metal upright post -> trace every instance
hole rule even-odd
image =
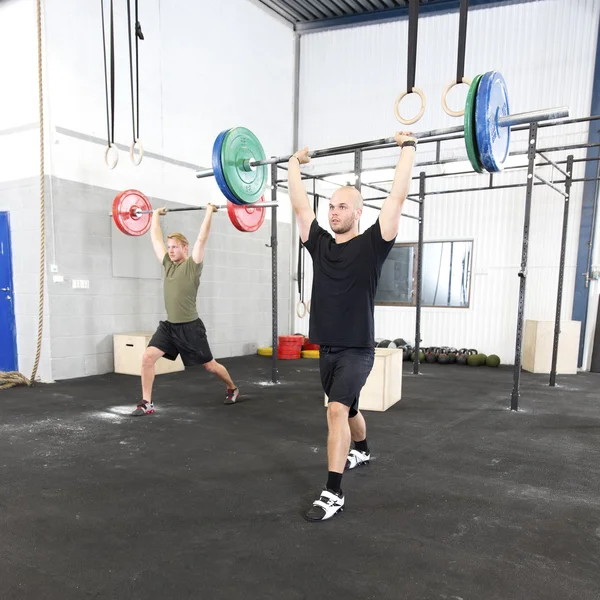
[[[554,337],[552,361],[549,386],[555,387],[556,382],[556,371],[560,329],[561,309],[564,278],[564,270],[566,251],[569,208],[570,193],[572,182],[573,163],[574,157],[572,154],[567,157],[567,165],[566,170],[567,174],[565,182],[565,191],[563,219],[563,225],[561,247],[558,283]]]
[[[511,410],[516,411],[518,410],[520,392],[520,381],[522,358],[522,341],[525,301],[529,232],[532,199],[532,195],[534,187],[534,177],[536,153],[538,127],[537,123],[531,123],[529,130],[528,165],[524,226],[521,265],[519,273],[520,283],[515,353],[513,383],[513,389],[511,399]]]
[[[356,150],[354,154],[354,171],[356,179],[355,180],[355,186],[358,191],[361,192],[362,182],[361,184],[362,164],[362,150]]]
[[[415,340],[415,358],[413,366],[413,374],[419,374],[419,366],[420,362],[419,358],[421,335],[421,305],[422,283],[422,265],[423,243],[424,210],[425,192],[425,180],[426,176],[425,172],[421,172],[419,180],[419,228],[417,252],[417,270],[416,293],[416,317]]]
[[[454,242],[450,242],[450,255],[449,266],[450,264],[449,273],[448,289],[447,300],[447,306],[451,306],[452,298],[452,288],[453,254],[453,248]],[[442,249],[444,244],[442,242]]]
[[[278,383],[278,281],[277,272],[278,268],[277,251],[278,240],[277,231],[277,206],[271,207],[271,241],[272,263],[272,366],[272,383]],[[274,203],[277,199],[277,164],[271,164],[271,198]]]
[[[355,187],[359,193],[362,193],[362,184],[361,180],[362,168],[362,150],[356,150],[354,154],[354,165],[355,183]],[[360,233],[360,220],[358,226]]]

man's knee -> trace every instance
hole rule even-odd
[[[213,360],[209,362],[202,365],[208,372],[212,373],[216,373],[218,369],[219,365],[214,359]]]
[[[162,355],[159,353],[157,353],[155,349],[151,348],[147,348],[144,353],[142,357],[142,368],[149,368],[153,367],[158,359]]]
[[[347,420],[349,416],[350,407],[345,405],[340,402],[333,401],[328,403],[328,415],[329,419],[336,420]]]

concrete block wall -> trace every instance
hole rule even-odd
[[[112,251],[124,239],[119,261],[156,261],[148,235],[138,238],[130,238],[119,232],[108,215],[116,191],[52,177],[47,239],[48,243],[48,288],[50,323],[50,353],[51,375],[54,380],[105,373],[113,370],[112,334],[142,331],[154,331],[160,319],[165,319],[162,278],[114,277]],[[198,297],[198,311],[206,326],[210,344],[216,358],[255,353],[259,345],[271,345],[271,249],[265,246],[270,243],[270,220],[265,220],[262,228],[256,233],[239,233],[231,224],[225,210],[214,216]],[[279,255],[278,266],[278,295],[279,321],[284,328],[289,321],[289,261],[291,225],[278,222]],[[194,243],[204,212],[170,213],[162,219],[163,234],[180,230]],[[89,280],[89,289],[72,289],[73,279]],[[153,206],[178,206],[164,199],[152,198]],[[58,273],[50,273],[50,265],[57,265]],[[63,282],[53,282],[54,275],[62,276]],[[115,244],[111,239],[113,235],[119,236]]]

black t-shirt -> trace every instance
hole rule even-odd
[[[329,346],[348,347],[374,347],[374,299],[383,264],[396,240],[386,241],[382,238],[379,220],[360,235],[345,243],[337,244],[331,234],[319,226],[315,218],[311,225],[308,239],[304,245],[313,258],[313,280],[310,317],[309,340],[313,343]]]

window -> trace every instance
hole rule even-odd
[[[424,242],[423,247],[422,274],[422,306],[433,306],[465,308],[469,306],[472,253],[473,241],[446,241],[442,242]],[[383,266],[375,301],[379,305],[397,305],[416,306],[416,283],[418,252],[418,244],[413,244],[395,244]]]

